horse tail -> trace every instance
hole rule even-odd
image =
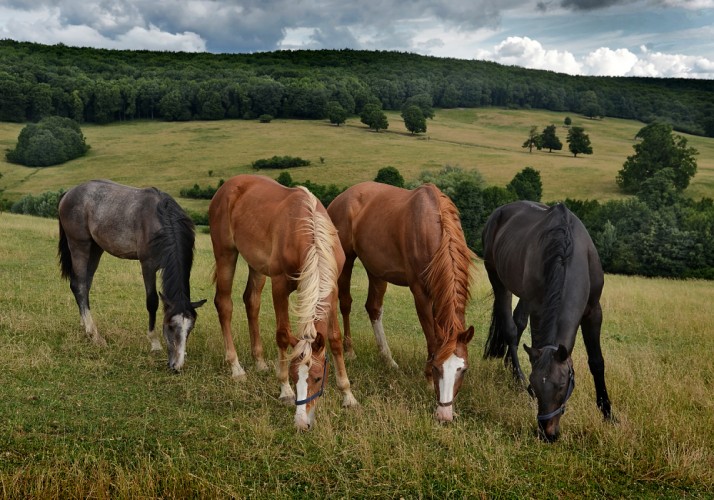
[[[563,296],[564,287],[567,265],[573,253],[573,243],[571,223],[568,210],[564,205],[559,203],[552,208],[553,214],[557,219],[550,228],[541,235],[541,240],[544,244],[544,270],[545,284],[544,309],[540,326],[540,330],[546,341],[551,342],[555,336],[556,324]]]
[[[441,228],[441,242],[423,274],[432,299],[435,323],[444,333],[443,344],[455,344],[457,335],[465,330],[464,320],[466,305],[471,296],[470,287],[475,254],[467,247],[457,208],[447,196],[434,187],[437,196]],[[441,351],[446,357],[452,353],[446,349]]]
[[[70,279],[74,277],[74,273],[72,263],[71,254],[66,233],[62,224],[62,220],[58,213],[59,236],[58,249],[58,256],[60,265],[61,275],[63,279]],[[58,201],[58,207],[60,202],[66,193],[62,193]]]
[[[305,206],[308,211],[308,216],[303,219],[304,229],[309,241],[299,276],[297,278],[298,299],[294,311],[298,318],[298,324],[299,340],[292,352],[291,359],[302,356],[302,362],[306,364],[310,363],[312,351],[312,344],[317,335],[314,322],[326,318],[329,313],[330,303],[330,296],[334,291],[338,273],[338,268],[334,253],[334,245],[338,242],[337,231],[328,216],[318,210],[318,200],[311,192],[303,187],[299,187],[306,193]]]

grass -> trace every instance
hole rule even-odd
[[[535,406],[525,393],[514,388],[500,362],[480,359],[489,321],[489,287],[480,263],[467,316],[477,331],[471,346],[471,368],[456,404],[457,422],[440,426],[432,419],[433,395],[421,378],[426,345],[407,289],[390,286],[385,299],[385,327],[399,371],[384,370],[363,308],[367,284],[363,270],[355,269],[353,322],[356,357],[347,366],[361,408],[344,411],[332,378],[319,404],[316,428],[306,434],[293,431],[292,410],[277,402],[278,386],[274,373],[256,373],[250,358],[245,317],[240,300],[247,270],[241,262],[236,280],[234,324],[238,354],[250,374],[244,383],[233,382],[224,361],[218,318],[210,301],[202,310],[189,342],[188,364],[182,375],[172,375],[165,369],[165,354],[151,355],[145,333],[147,321],[139,263],[106,256],[99,267],[91,297],[95,320],[110,346],[95,348],[84,336],[69,285],[60,279],[56,261],[57,221],[0,213],[0,354],[0,490],[2,497],[86,497],[103,498],[152,497],[486,497],[708,497],[714,494],[714,404],[712,398],[714,341],[708,312],[714,296],[710,282],[607,276],[603,300],[605,315],[603,342],[610,394],[619,424],[603,423],[594,403],[594,390],[581,340],[573,351],[577,386],[562,422],[562,440],[550,446],[535,438]],[[210,237],[199,233],[192,283],[192,299],[213,298]],[[267,358],[275,360],[274,323],[268,285],[264,293],[261,320]]]
[[[10,164],[0,158],[0,189],[4,189],[3,196],[14,201],[24,195],[70,187],[93,178],[110,178],[118,182],[139,186],[153,185],[175,196],[185,187],[215,185],[219,179],[253,171],[250,165],[255,160],[280,155],[297,156],[312,161],[312,166],[290,170],[294,179],[345,186],[374,178],[380,168],[394,165],[407,180],[415,180],[422,170],[437,170],[446,165],[478,170],[490,185],[505,185],[527,165],[540,171],[544,187],[543,200],[571,198],[607,200],[622,197],[614,179],[628,156],[633,154],[633,138],[644,124],[619,119],[591,120],[572,115],[574,125],[584,126],[592,141],[594,154],[575,158],[567,151],[566,128],[557,128],[565,150],[558,152],[535,151],[531,154],[521,146],[533,124],[541,128],[551,123],[562,125],[565,115],[561,112],[485,109],[439,110],[434,120],[428,120],[428,134],[413,136],[406,131],[398,114],[389,112],[390,129],[379,133],[370,132],[355,117],[337,128],[324,121],[275,120],[267,125],[252,121],[190,122],[174,123],[139,121],[100,126],[83,125],[83,130],[91,149],[88,155],[59,167],[32,169]],[[698,171],[686,193],[696,199],[714,196],[714,139],[688,136],[689,143],[699,150]],[[22,125],[0,123],[0,149],[13,148]],[[206,210],[209,201],[178,199],[182,205],[193,210]],[[266,175],[277,176],[279,172],[269,171]]]

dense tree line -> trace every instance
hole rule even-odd
[[[658,119],[672,124],[675,130],[714,137],[714,82],[703,80],[571,76],[552,72],[511,67],[489,62],[439,58],[396,52],[343,50],[283,51],[249,54],[178,53],[141,51],[121,51],[37,44],[4,40],[0,42],[0,121],[27,122],[53,115],[72,118],[79,122],[102,123],[135,119],[192,120],[255,119],[261,116],[330,120],[339,125],[343,115],[361,115],[367,105],[378,105],[382,110],[403,111],[415,104],[427,118],[433,117],[433,107],[444,108],[494,106],[543,109],[579,113],[593,118],[603,116],[634,119],[649,123]]]

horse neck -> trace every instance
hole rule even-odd
[[[299,339],[312,342],[316,335],[315,322],[325,320],[328,315],[336,285],[338,268],[334,252],[334,247],[337,241],[336,229],[328,217],[317,209],[319,201],[307,190],[308,196],[304,204],[309,214],[301,220],[303,227],[294,232],[305,241],[301,253],[304,257],[302,263],[297,285],[298,299],[294,313],[298,316],[299,332]]]
[[[434,316],[437,331],[441,331],[445,342],[465,329],[465,308],[470,296],[471,270],[473,263],[471,258],[473,254],[467,246],[459,220],[457,210],[453,203],[440,191],[438,196],[442,235],[440,244],[431,261],[427,267],[424,276],[433,302]]]
[[[572,262],[573,248],[572,230],[567,210],[559,205],[553,208],[559,211],[557,224],[546,231],[543,237],[543,243],[545,292],[542,317],[539,329],[541,344],[546,345],[554,345],[559,334],[558,329],[558,321],[561,314],[563,300],[565,295],[566,277],[567,272]]]

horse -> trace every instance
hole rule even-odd
[[[468,344],[473,336],[473,327],[465,327],[465,309],[470,296],[471,273],[474,255],[466,244],[457,209],[451,200],[432,184],[424,184],[413,191],[377,182],[363,182],[349,188],[335,198],[327,210],[337,229],[346,257],[345,265],[338,281],[340,309],[343,318],[345,350],[348,355],[354,356],[351,337],[350,316],[352,301],[350,285],[355,258],[359,258],[367,272],[369,286],[365,305],[381,356],[390,367],[398,367],[391,354],[382,324],[383,300],[388,283],[400,286],[408,286],[413,296],[417,313],[427,344],[426,378],[434,387],[438,406],[434,417],[443,422],[453,420],[453,402],[459,390],[468,366]]]
[[[139,260],[146,293],[146,306],[149,316],[148,336],[152,352],[162,350],[159,334],[155,331],[156,315],[160,296],[164,305],[163,333],[167,346],[169,368],[178,373],[185,363],[186,342],[195,325],[197,317],[196,309],[207,301],[190,302],[190,275],[193,261],[194,243],[194,224],[172,197],[156,188],[142,189],[118,184],[108,180],[93,180],[74,187],[62,195],[58,205],[59,223],[59,236],[58,253],[62,277],[68,280],[79,309],[81,321],[89,338],[98,346],[106,346],[106,341],[98,332],[90,310],[89,295],[95,273],[104,252],[123,259]],[[162,293],[157,293],[156,272],[162,270]]]
[[[328,376],[326,343],[328,339],[333,356],[338,387],[343,393],[343,407],[350,407],[358,404],[352,393],[344,362],[339,324],[336,318],[337,296],[337,277],[344,264],[344,255],[333,225],[320,201],[304,187],[288,188],[267,177],[256,175],[238,175],[228,180],[217,190],[209,205],[209,223],[215,261],[214,281],[216,289],[214,301],[223,335],[226,362],[230,365],[234,379],[243,379],[246,375],[237,357],[231,333],[232,303],[231,292],[238,254],[242,255],[250,270],[243,296],[249,328],[251,351],[258,370],[267,370],[260,337],[259,316],[261,293],[267,277],[271,279],[274,310],[276,318],[276,341],[278,348],[278,377],[281,388],[279,399],[285,403],[296,405],[295,426],[300,430],[310,429],[314,423],[316,398],[322,394]],[[289,295],[297,290],[297,304],[294,311],[298,321],[298,338],[291,333],[289,313]],[[295,384],[297,396],[291,387],[290,380]],[[287,348],[293,347],[289,358]]]
[[[584,225],[564,204],[550,206],[528,201],[517,201],[497,208],[488,218],[482,233],[484,265],[493,289],[494,298],[490,328],[484,351],[484,358],[504,358],[506,364],[510,363],[515,381],[525,383],[525,378],[517,357],[518,344],[530,317],[532,347],[524,346],[532,367],[528,391],[537,398],[539,435],[549,442],[556,441],[560,432],[560,419],[576,383],[571,356],[578,328],[581,327],[590,370],[594,380],[597,405],[606,420],[614,419],[604,377],[604,362],[600,341],[602,314],[600,299],[604,283],[604,275],[597,251]],[[520,298],[516,308],[512,310],[513,294]]]

